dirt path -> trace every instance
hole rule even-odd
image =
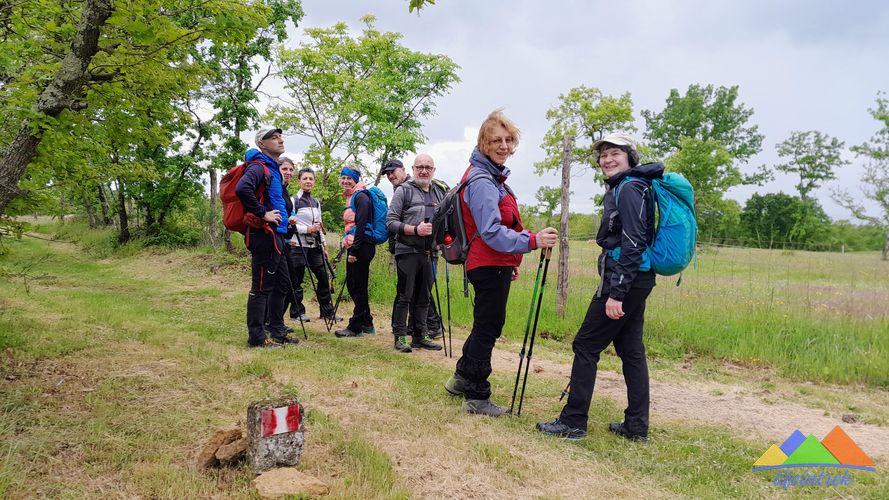
[[[653,379],[651,383],[651,418],[655,426],[657,421],[697,421],[704,424],[722,426],[732,429],[741,437],[757,437],[780,444],[795,430],[822,438],[837,425],[841,426],[870,457],[889,457],[889,428],[861,423],[843,423],[840,415],[826,414],[825,410],[811,408],[792,401],[783,401],[777,404],[747,393],[749,389],[734,385],[708,381],[677,384]],[[622,374],[601,369],[597,374],[596,395],[610,397],[620,406],[626,405],[626,391]],[[493,355],[492,364],[495,371],[514,373],[517,366],[519,346],[499,341]],[[532,359],[532,375],[568,381],[571,365],[537,357]],[[422,351],[413,353],[441,366],[453,367],[456,361],[445,358],[441,352]],[[390,344],[392,337],[387,328],[378,327],[379,335],[370,337],[374,342]],[[455,351],[458,355],[464,337],[454,337]],[[388,319],[379,314],[376,325],[387,325]],[[838,386],[831,386],[825,390],[844,390]]]

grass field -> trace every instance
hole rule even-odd
[[[778,368],[784,375],[800,379],[847,383],[861,383],[889,389],[889,262],[879,261],[879,252],[836,254],[798,251],[786,252],[757,249],[712,247],[701,250],[694,266],[683,272],[681,286],[675,286],[676,278],[661,277],[648,303],[646,336],[649,355],[674,360],[689,356],[706,356],[749,365]],[[565,319],[556,318],[555,303],[557,252],[553,254],[538,328],[546,337],[569,344],[599,283],[592,244],[574,240],[571,250],[568,304]],[[521,276],[511,290],[505,335],[520,342],[525,332],[534,281],[540,262],[539,252],[525,256]],[[456,325],[471,325],[471,299],[463,297],[463,267],[449,266],[452,316]],[[373,267],[372,299],[389,305],[394,297],[394,275],[389,272],[385,251],[380,251]],[[446,310],[444,263],[439,263],[439,295]]]
[[[194,453],[215,428],[243,420],[250,400],[296,393],[307,407],[307,451],[299,468],[328,482],[333,498],[473,497],[478,498],[580,498],[589,496],[735,498],[768,497],[780,492],[766,475],[750,473],[750,466],[771,443],[730,426],[656,417],[649,446],[629,444],[602,432],[602,424],[620,417],[621,405],[607,398],[596,398],[590,414],[595,426],[587,439],[575,444],[535,434],[532,424],[556,414],[562,379],[532,375],[522,417],[491,419],[468,416],[439,388],[454,366],[438,354],[403,356],[391,349],[389,335],[343,341],[325,333],[319,322],[309,323],[309,342],[274,353],[244,349],[244,302],[249,273],[246,259],[188,251],[129,250],[97,259],[68,243],[28,239],[8,242],[9,252],[0,263],[0,497],[137,497],[170,498],[254,496],[247,467],[201,472],[190,466]],[[817,301],[793,303],[794,313],[810,322],[773,334],[774,357],[763,356],[753,342],[740,342],[749,326],[764,340],[771,333],[756,318],[793,326],[773,304],[745,304],[741,312],[730,312],[741,300],[728,292],[746,288],[721,283],[727,274],[758,276],[762,266],[742,266],[743,260],[729,249],[703,255],[698,267],[679,288],[660,285],[652,302],[648,336],[655,378],[674,370],[658,359],[684,359],[690,353],[768,365],[792,378],[867,382],[872,388],[850,385],[848,389],[880,402],[880,376],[885,377],[886,340],[875,334],[886,316],[856,323],[849,314],[820,310]],[[573,285],[568,319],[554,321],[550,305],[543,308],[541,326],[563,340],[543,339],[538,356],[545,359],[569,360],[570,337],[594,287],[592,276],[580,276]],[[508,337],[521,340],[537,262],[532,254],[510,300]],[[850,360],[808,373],[796,358],[800,335],[824,341]],[[854,485],[796,495],[887,498],[889,478],[881,472],[857,475]],[[841,288],[836,272],[803,270],[797,275],[774,272],[771,283],[781,289],[824,278],[819,285]],[[386,322],[392,278],[374,280],[379,321]],[[491,381],[500,400],[511,391],[515,371],[495,370]],[[468,301],[453,294],[456,323],[468,324]],[[839,377],[832,372],[853,365],[856,358],[865,365],[855,376]],[[748,286],[745,293],[769,299],[770,290]],[[379,279],[388,273],[382,258],[374,270]],[[709,311],[721,318],[698,327]],[[602,368],[613,371],[616,361],[606,356]],[[451,277],[456,290],[460,288],[460,275]],[[518,350],[512,342],[497,349]],[[681,302],[669,312],[663,304]],[[843,256],[865,261],[873,256]],[[879,458],[879,472],[888,464]]]

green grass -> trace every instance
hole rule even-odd
[[[596,398],[590,412],[591,436],[577,444],[549,438],[534,432],[533,425],[558,413],[562,380],[530,376],[521,418],[481,419],[463,415],[458,402],[439,388],[454,367],[396,353],[387,343],[356,339],[337,339],[320,332],[321,323],[311,323],[310,338],[298,347],[269,352],[244,350],[244,288],[233,293],[226,281],[206,276],[219,261],[188,251],[115,256],[98,261],[43,241],[10,242],[10,252],[0,264],[6,278],[0,284],[0,352],[11,352],[13,361],[0,360],[0,372],[16,377],[0,383],[0,496],[92,497],[97,496],[183,497],[250,496],[252,473],[245,467],[201,473],[189,465],[194,452],[215,428],[243,419],[248,402],[268,397],[297,394],[307,407],[308,447],[300,468],[318,475],[328,474],[333,498],[405,498],[415,495],[400,472],[398,441],[406,436],[423,445],[411,456],[438,458],[439,452],[461,461],[461,468],[487,470],[495,484],[524,484],[542,479],[538,455],[559,457],[581,470],[624,482],[630,492],[642,484],[660,494],[694,497],[766,497],[776,493],[769,479],[750,473],[751,464],[772,443],[744,438],[733,429],[680,422],[655,425],[648,447],[624,442],[603,431],[604,423],[619,418],[621,407],[607,399]],[[889,496],[889,479],[883,474],[858,474],[854,486],[831,492],[836,495],[878,498]],[[535,262],[517,285],[512,299],[509,336],[519,340],[528,313],[515,304],[536,270]],[[502,404],[511,392],[515,374],[495,370],[491,380],[496,398]],[[652,334],[648,338],[667,356],[679,356],[680,349]],[[546,350],[567,351],[569,343],[546,340]],[[386,294],[392,280],[376,279],[376,294]],[[248,269],[241,262],[232,268],[246,284]],[[352,406],[367,407],[360,420],[350,419]],[[582,314],[583,300],[573,300],[570,314]],[[20,272],[36,260],[41,264],[27,278]],[[461,298],[461,311],[468,325],[468,302]],[[385,262],[375,264],[375,276],[385,275]],[[652,331],[670,328],[651,318]],[[563,481],[571,481],[572,470],[562,470]],[[683,346],[697,336],[674,340]],[[541,497],[560,496],[543,490]]]
[[[695,265],[684,272],[681,287],[674,286],[676,279],[661,277],[648,302],[646,344],[650,357],[680,360],[689,354],[775,368],[785,376],[798,379],[842,383],[864,383],[874,387],[889,388],[889,279],[889,263],[880,261],[877,251],[844,255],[809,252],[786,252],[757,249],[713,248],[700,252]],[[570,261],[569,299],[564,319],[555,315],[557,252],[552,255],[537,332],[557,342],[544,342],[556,349],[568,349],[598,284],[592,244],[573,240]],[[524,257],[521,278],[511,286],[504,336],[520,342],[524,336],[535,279],[540,261],[538,252]],[[381,246],[372,268],[370,295],[377,307],[390,308],[395,294],[394,273],[390,275],[385,248]],[[461,266],[450,266],[451,313],[454,324],[468,328],[472,322],[471,298],[463,297],[463,275]],[[447,302],[444,263],[439,264],[439,294],[445,311]]]

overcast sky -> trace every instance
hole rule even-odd
[[[598,88],[610,96],[630,92],[640,133],[645,130],[640,110],[662,110],[671,88],[684,92],[690,84],[739,85],[739,101],[755,111],[750,121],[765,135],[762,152],[745,170],[752,171],[753,165],[779,163],[774,147],[794,131],[818,130],[845,141],[847,147],[867,141],[880,126],[868,113],[879,91],[889,91],[889,3],[874,1],[684,1],[654,0],[620,1],[442,0],[414,15],[407,12],[407,0],[302,0],[306,16],[287,44],[296,46],[305,27],[329,26],[343,20],[358,32],[362,14],[374,13],[378,30],[403,33],[402,45],[417,51],[446,54],[458,64],[461,82],[438,102],[438,110],[423,130],[429,141],[417,149],[434,155],[438,176],[453,185],[466,166],[479,124],[491,110],[502,107],[524,134],[519,149],[507,164],[514,173],[509,181],[522,203],[535,205],[534,195],[539,185],[559,185],[556,174],[540,177],[533,174],[533,163],[544,157],[540,145],[548,126],[544,113],[557,103],[558,95],[580,85]],[[817,192],[827,213],[836,219],[850,216],[830,199],[830,187],[842,186],[858,194],[862,163],[847,150],[846,156],[853,164],[839,171],[840,180],[828,183]],[[571,211],[592,212],[592,196],[605,190],[589,174],[573,179]],[[759,191],[795,193],[793,177],[781,177]],[[301,152],[309,143],[292,135],[286,139],[288,152]],[[737,188],[728,194],[743,204],[755,188]],[[403,157],[406,164],[413,161],[413,154]]]

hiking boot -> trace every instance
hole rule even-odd
[[[276,343],[281,344],[294,344],[294,345],[299,343],[299,339],[290,335],[286,335],[282,337],[273,337],[271,340]]]
[[[609,431],[614,434],[634,442],[647,442],[648,438],[647,434],[641,434],[629,432],[625,427],[623,422],[613,422],[609,424]]]
[[[462,396],[465,391],[465,384],[468,382],[464,378],[456,374],[454,374],[445,382],[444,387],[448,393],[454,396]]]
[[[395,350],[400,351],[398,352],[409,353],[413,351],[410,345],[408,345],[406,336],[396,336],[395,339],[394,346]]]
[[[334,331],[335,336],[340,338],[349,337],[359,337],[364,334],[361,332],[357,332],[350,330],[348,327],[341,330]]]
[[[376,333],[375,329],[373,325],[369,325],[371,326],[366,326],[362,328],[362,333],[364,334],[371,335],[375,335]]]
[[[410,345],[412,348],[433,350],[437,351],[442,349],[441,345],[431,341],[428,336],[424,336],[420,337],[413,337]]]
[[[333,322],[338,322],[343,320],[343,317],[335,314],[331,314],[331,315],[324,316],[320,316],[320,319]]]
[[[577,440],[581,439],[587,435],[587,431],[577,428],[573,428],[561,422],[557,417],[556,419],[550,422],[540,422],[536,424],[536,430],[547,435],[554,436],[571,440]]]
[[[283,344],[275,342],[267,337],[262,344],[255,345],[247,343],[249,348],[253,348],[270,349],[283,348],[284,346]]]
[[[462,408],[468,413],[471,414],[485,415],[493,417],[498,417],[503,415],[507,412],[489,399],[480,400],[476,399],[468,399],[463,402]]]
[[[303,313],[303,314],[296,316],[291,316],[291,320],[293,321],[300,322],[307,322],[311,321],[311,319],[307,314]]]
[[[431,329],[427,332],[427,336],[431,339],[437,339],[443,337],[443,329],[439,328],[437,329]]]

